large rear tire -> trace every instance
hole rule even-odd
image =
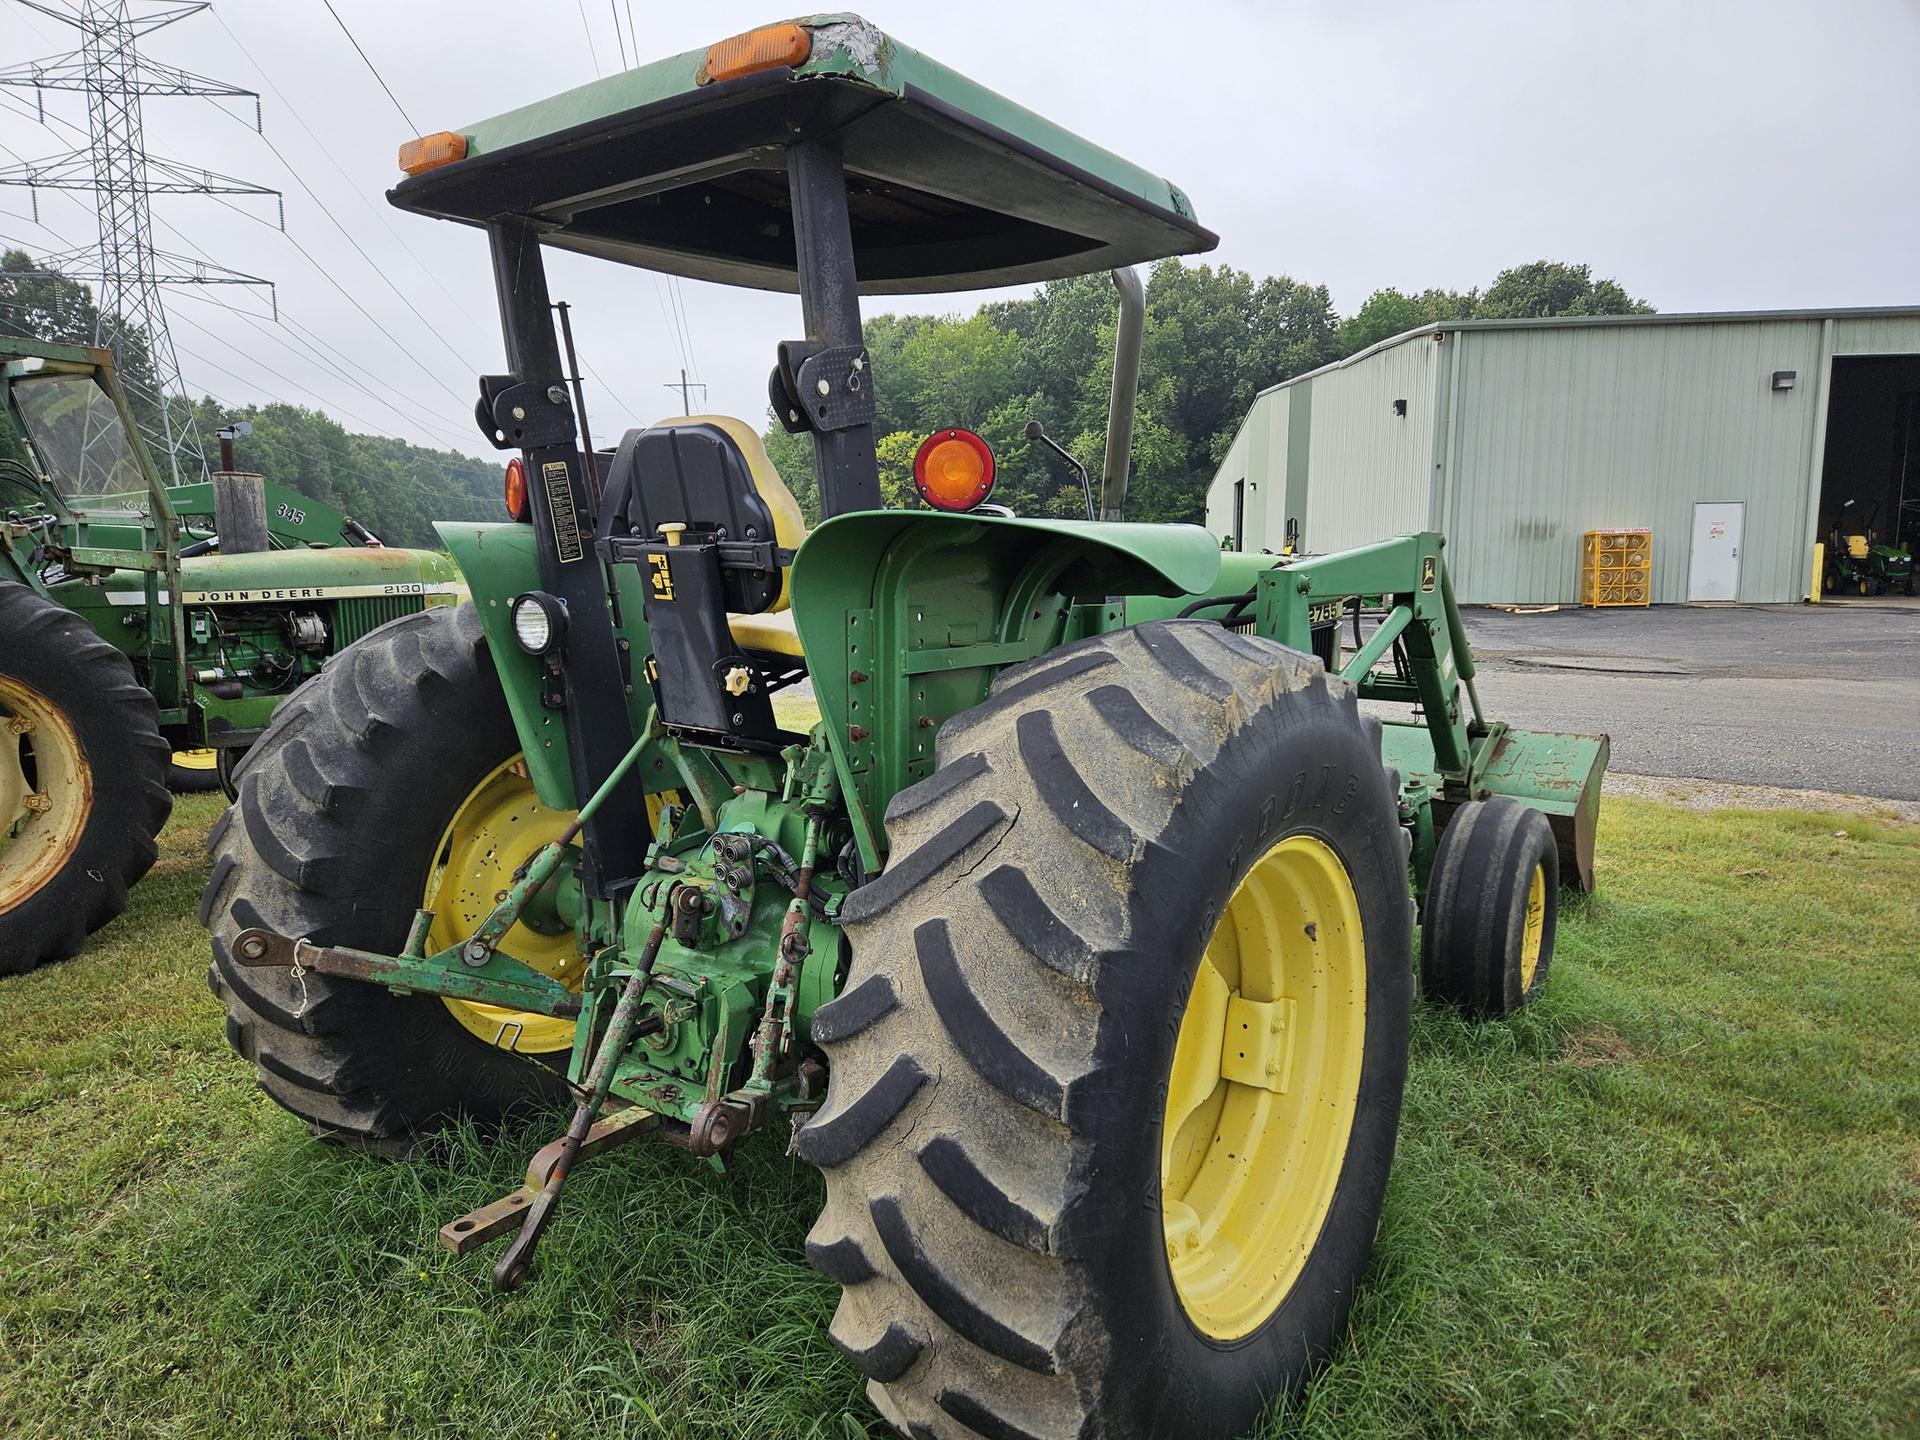
[[[0,581],[0,974],[17,974],[78,952],[87,936],[126,909],[129,887],[149,870],[157,856],[156,837],[172,809],[164,781],[170,750],[160,735],[156,707],[127,660],[74,613],[18,583]]]
[[[812,1035],[832,1060],[828,1100],[799,1136],[800,1154],[826,1171],[827,1203],[807,1242],[810,1261],[844,1287],[830,1336],[864,1374],[877,1407],[905,1435],[943,1440],[1240,1435],[1337,1343],[1374,1238],[1394,1146],[1407,1060],[1412,982],[1406,851],[1374,723],[1315,659],[1202,622],[1175,620],[1082,641],[1000,675],[992,698],[942,728],[936,772],[889,806],[890,863],[844,905],[853,963],[843,994],[815,1014]]]
[[[482,1039],[435,995],[397,996],[375,984],[237,965],[229,947],[240,930],[256,925],[319,942],[393,953],[402,943],[446,850],[450,823],[518,755],[519,743],[476,616],[468,605],[432,609],[386,624],[342,652],[285,704],[238,768],[239,798],[208,840],[212,867],[200,914],[212,934],[211,989],[226,1004],[229,1043],[257,1066],[259,1082],[271,1097],[327,1139],[392,1154],[461,1114],[489,1123],[524,1103],[564,1096],[562,1081],[543,1065]]]

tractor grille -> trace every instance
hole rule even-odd
[[[424,605],[424,598],[419,596],[342,599],[335,602],[333,622],[334,647],[336,651],[356,641],[377,627],[390,621],[420,611]]]

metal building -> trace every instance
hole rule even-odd
[[[1466,602],[1573,602],[1577,596],[1582,534],[1591,529],[1645,526],[1653,531],[1652,602],[1723,599],[1794,602],[1810,594],[1814,549],[1848,498],[1884,538],[1920,547],[1920,307],[1904,308],[1445,322],[1406,333],[1259,394],[1208,490],[1207,525],[1243,549],[1280,551],[1291,531],[1302,549],[1325,552],[1428,527],[1445,533],[1455,585]]]

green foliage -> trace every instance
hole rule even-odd
[[[1474,318],[1536,318],[1561,315],[1599,315],[1652,313],[1654,307],[1630,296],[1614,279],[1593,280],[1589,266],[1542,260],[1504,270],[1474,308]]]
[[[1203,517],[1206,486],[1257,392],[1425,323],[1483,315],[1625,313],[1647,309],[1611,280],[1593,281],[1589,267],[1543,261],[1505,271],[1487,292],[1378,290],[1351,318],[1337,315],[1327,288],[1280,276],[1259,280],[1227,266],[1189,265],[1173,259],[1154,266],[1150,277],[1127,512],[1133,520],[1195,523]],[[955,425],[979,431],[995,452],[999,477],[995,499],[1024,514],[1075,516],[1085,513],[1079,481],[1056,455],[1024,437],[1025,424],[1035,417],[1098,477],[1102,466],[1118,301],[1107,275],[1097,274],[1047,283],[1030,299],[992,302],[970,317],[873,316],[866,325],[878,391],[882,486],[890,504],[911,493],[910,461],[919,440],[936,429]],[[768,451],[811,518],[819,515],[810,437],[789,435],[774,427]]]

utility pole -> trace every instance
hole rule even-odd
[[[206,472],[205,459],[190,411],[176,418],[169,401],[185,393],[159,290],[175,284],[266,286],[272,294],[272,283],[199,258],[166,253],[154,245],[148,197],[157,194],[280,196],[279,191],[146,154],[141,100],[146,96],[221,97],[254,101],[256,131],[260,128],[259,94],[155,61],[138,53],[139,39],[209,7],[203,0],[18,0],[26,7],[78,30],[81,48],[62,56],[0,69],[0,85],[34,89],[37,113],[45,123],[45,91],[65,91],[87,95],[90,144],[47,159],[0,168],[0,185],[29,187],[37,223],[39,189],[91,192],[97,196],[98,248],[43,257],[47,267],[74,279],[96,281],[98,318],[94,343],[112,351],[123,384],[152,430],[148,440],[166,453],[174,482]]]
[[[686,368],[681,368],[679,382],[663,382],[663,388],[680,392],[683,403],[683,415],[689,416],[693,413],[690,402],[690,390],[697,387],[703,391],[703,408],[705,403],[704,394],[707,387],[701,382],[689,382]]]

